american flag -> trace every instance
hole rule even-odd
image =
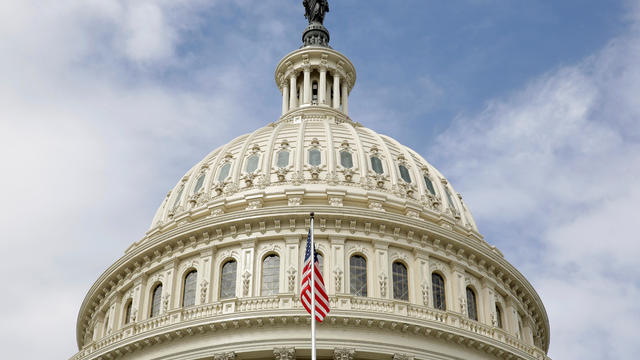
[[[324,282],[319,268],[319,264],[316,251],[313,248],[314,260],[313,266],[315,277],[315,313],[317,322],[322,322],[325,317],[330,312],[329,301],[324,285]],[[312,251],[311,244],[311,229],[308,235],[305,256],[305,261],[303,270],[301,300],[303,305],[307,311],[311,314],[311,255]]]

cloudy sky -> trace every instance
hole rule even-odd
[[[464,196],[488,242],[496,245],[533,283],[546,305],[552,328],[550,356],[555,359],[635,359],[640,352],[637,327],[640,317],[640,240],[635,226],[640,220],[640,41],[640,2],[628,0],[397,0],[333,0],[326,24],[332,34],[332,46],[350,57],[359,72],[350,106],[352,118],[413,148],[443,172]],[[280,102],[272,74],[281,56],[298,47],[305,21],[299,0],[1,0],[0,5],[0,151],[2,158],[0,229],[2,292],[0,299],[0,344],[7,359],[66,359],[75,353],[75,317],[85,294],[98,275],[124,253],[126,247],[143,236],[165,194],[189,168],[215,147],[279,118]]]

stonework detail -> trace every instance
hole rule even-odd
[[[296,360],[296,355],[295,348],[293,347],[280,347],[278,348],[274,348],[273,352],[275,359],[276,360]]]
[[[354,348],[334,348],[334,353],[333,360],[354,360],[355,354],[356,352]]]

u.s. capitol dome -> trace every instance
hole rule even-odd
[[[80,309],[77,324],[78,353],[71,359],[212,359],[221,360],[268,359],[287,360],[310,357],[310,318],[299,300],[301,272],[310,211],[315,212],[315,237],[332,311],[317,329],[319,359],[548,359],[549,325],[545,308],[529,281],[480,235],[469,209],[445,177],[419,154],[391,138],[368,129],[348,116],[349,95],[356,81],[356,69],[346,57],[328,46],[329,34],[320,21],[311,21],[303,36],[304,46],[284,57],[276,67],[276,82],[282,94],[282,118],[214,150],[185,174],[163,200],[146,235],[127,249],[124,256],[107,269],[90,289]]]

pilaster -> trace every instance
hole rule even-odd
[[[331,279],[325,279],[325,285],[329,285],[328,288],[329,294],[341,294],[346,293],[345,284],[345,274],[347,270],[347,266],[346,266],[348,259],[345,259],[345,238],[343,237],[329,236],[331,251],[328,257],[330,266],[329,267],[330,273],[325,270],[325,272]]]
[[[250,240],[242,243],[241,250],[241,259],[238,268],[240,275],[240,284],[237,284],[236,291],[240,290],[240,297],[250,297],[257,296],[254,294],[259,294],[259,284],[254,284],[254,279],[256,278],[255,267],[255,250],[256,240]]]
[[[387,299],[392,297],[390,283],[392,282],[390,278],[390,267],[388,251],[388,243],[377,241],[373,243],[375,256],[373,263],[373,272],[371,276],[375,281],[375,285],[373,289],[373,296]]]

